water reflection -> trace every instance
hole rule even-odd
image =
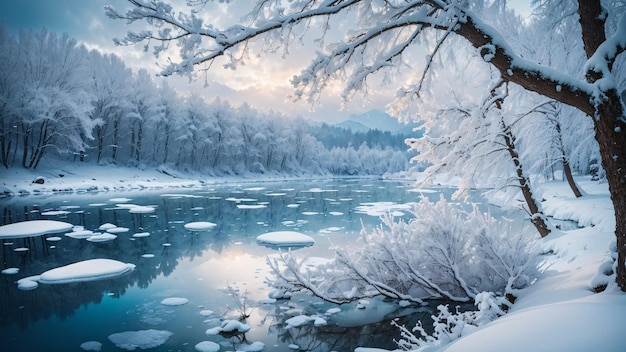
[[[57,234],[63,240],[52,242],[47,240],[50,236],[4,240],[0,252],[3,268],[19,268],[18,275],[0,275],[0,286],[3,308],[0,312],[0,339],[13,342],[16,350],[34,350],[48,347],[45,339],[27,339],[34,334],[46,334],[56,340],[63,339],[68,349],[74,349],[84,341],[96,339],[104,343],[103,350],[114,347],[106,343],[108,334],[130,329],[144,329],[153,325],[175,333],[162,350],[191,349],[197,342],[212,339],[203,332],[228,312],[229,298],[224,288],[227,281],[248,290],[255,309],[248,321],[254,328],[244,336],[220,337],[216,342],[230,345],[253,341],[264,341],[267,350],[287,350],[290,343],[308,351],[350,350],[359,345],[395,347],[389,337],[398,333],[389,323],[390,315],[380,324],[357,327],[342,327],[333,322],[323,327],[306,326],[284,329],[284,320],[290,317],[285,311],[284,301],[269,305],[256,303],[268,295],[263,280],[268,274],[264,259],[275,251],[256,244],[256,236],[267,232],[281,230],[298,231],[313,237],[317,243],[312,247],[298,250],[309,256],[330,256],[330,244],[341,246],[355,240],[363,226],[377,226],[378,218],[356,210],[361,204],[385,201],[399,204],[417,201],[417,195],[406,191],[410,186],[396,182],[348,180],[283,183],[219,187],[171,192],[129,192],[122,194],[72,194],[20,197],[0,199],[2,224],[35,219],[61,220],[98,232],[98,227],[106,222],[130,229],[110,242],[90,242]],[[58,285],[41,285],[33,291],[20,291],[14,281],[63,265],[93,258],[107,258],[137,265],[133,273],[117,279]],[[183,307],[169,308],[158,305],[162,298],[173,294],[189,298],[191,303]],[[185,229],[184,224],[197,221],[214,222],[217,226],[207,231],[192,232]],[[134,213],[120,203],[154,207],[154,212]],[[296,309],[304,313],[320,309],[319,304],[298,303]],[[200,309],[213,309],[217,315],[207,319],[199,314]],[[100,321],[114,321],[109,328],[95,328]],[[416,321],[416,313],[404,317],[410,325]],[[27,252],[14,252],[17,247],[29,248]],[[440,193],[427,193],[434,201]],[[150,233],[145,237],[132,237],[137,233]]]

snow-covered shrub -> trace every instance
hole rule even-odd
[[[592,291],[597,293],[605,291],[609,286],[615,286],[615,274],[617,270],[617,246],[616,241],[612,241],[609,246],[609,259],[608,259],[600,265],[596,274],[592,279],[591,284]]]
[[[470,333],[476,328],[485,324],[505,314],[501,307],[505,306],[509,303],[502,297],[498,297],[491,292],[483,292],[476,295],[475,304],[478,310],[451,313],[447,305],[438,305],[438,314],[432,316],[433,322],[433,334],[428,334],[420,322],[411,330],[394,322],[391,323],[399,328],[401,333],[401,339],[396,342],[401,350],[407,351],[412,350],[417,350],[421,348],[439,346],[447,344],[461,337]]]
[[[307,291],[325,300],[336,303],[344,303],[378,295],[421,303],[423,299],[446,299],[462,302],[474,300],[482,291],[494,292],[498,295],[514,297],[517,290],[525,287],[532,283],[537,273],[538,251],[532,230],[527,231],[513,230],[508,222],[498,221],[488,214],[482,213],[475,207],[469,213],[452,205],[442,198],[436,204],[424,199],[413,208],[415,219],[408,221],[396,220],[391,216],[382,217],[382,225],[371,230],[362,232],[361,245],[348,248],[335,248],[335,259],[322,265],[304,265],[305,261],[296,259],[290,252],[267,260],[276,277],[271,283],[274,288],[284,292]]]

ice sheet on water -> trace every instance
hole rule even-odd
[[[72,224],[65,222],[50,220],[32,220],[28,221],[24,221],[0,226],[0,239],[9,239],[29,237],[40,236],[46,234],[59,233],[68,231],[73,228]]]
[[[95,234],[86,238],[87,241],[92,242],[104,242],[111,241],[117,238],[117,235],[110,233],[103,233],[99,234]]]
[[[125,263],[110,259],[92,259],[74,263],[49,270],[41,274],[36,281],[47,284],[58,284],[74,282],[93,281],[114,278],[122,276],[134,270],[135,264]]]
[[[267,246],[271,248],[292,247],[307,247],[311,246],[315,244],[315,240],[309,236],[299,232],[291,231],[276,231],[257,236],[257,243],[261,245]]]
[[[128,331],[113,334],[108,337],[110,341],[118,347],[130,351],[132,351],[138,348],[143,349],[158,347],[165,343],[173,333],[168,331],[149,329],[150,330]]]
[[[185,224],[184,226],[187,230],[194,231],[204,231],[209,230],[218,225],[215,224],[215,223],[203,221],[199,221],[201,222],[193,222]]]
[[[195,350],[199,352],[216,352],[220,350],[220,345],[214,342],[210,341],[202,341],[195,345]]]
[[[13,275],[18,273],[19,272],[19,268],[9,268],[2,270],[2,272],[0,273],[7,275]]]
[[[149,206],[134,206],[129,209],[129,212],[135,214],[147,214],[155,212],[155,207]]]
[[[97,341],[89,341],[85,342],[80,345],[80,348],[86,351],[100,351],[102,347],[102,343],[101,343]]]
[[[162,305],[171,306],[177,306],[186,304],[190,301],[186,298],[180,297],[170,297],[164,299],[160,302]]]

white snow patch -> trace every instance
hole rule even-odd
[[[117,236],[111,233],[103,233],[101,234],[95,234],[91,236],[86,238],[87,241],[92,242],[104,242],[111,241],[117,238]]]
[[[15,267],[11,268],[3,269],[1,273],[7,275],[13,275],[18,273],[19,272],[19,268],[14,268]]]
[[[252,328],[248,325],[235,320],[224,320],[220,326],[206,330],[206,335],[217,335],[221,332],[238,332],[243,333],[247,332]]]

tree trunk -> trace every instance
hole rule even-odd
[[[540,208],[540,207],[533,194],[530,184],[529,178],[525,175],[515,144],[515,138],[510,129],[501,118],[500,122],[505,144],[508,152],[514,163],[521,191],[528,207],[531,222],[535,227],[542,238],[547,236],[551,232],[547,224],[544,219],[544,215]]]
[[[576,198],[582,197],[582,194],[577,185],[573,177],[571,169],[568,161],[567,161],[564,156],[563,161],[563,171],[566,179],[570,187]]]
[[[591,115],[594,122],[594,128],[599,147],[602,160],[602,165],[606,172],[606,176],[615,213],[616,225],[615,229],[618,257],[617,259],[616,282],[622,291],[626,292],[626,142],[626,122],[621,100],[617,91],[614,87],[605,93],[605,98],[595,108],[595,114]],[[604,30],[605,17],[600,1],[579,0],[579,19],[581,26],[584,46],[587,57],[590,58],[601,44],[607,39]],[[601,78],[601,73],[590,71],[586,75],[587,81],[592,83]]]

